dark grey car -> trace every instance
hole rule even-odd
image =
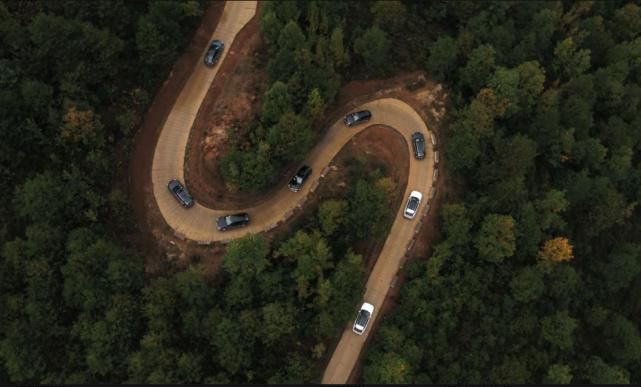
[[[209,49],[208,49],[204,59],[204,63],[208,66],[214,66],[217,62],[221,55],[224,49],[224,43],[219,40],[215,40],[211,42]]]
[[[187,208],[192,207],[194,203],[193,199],[189,193],[183,185],[176,179],[171,179],[168,184],[168,188],[169,190],[183,207]]]
[[[239,213],[237,214],[222,216],[216,219],[217,229],[220,231],[225,231],[232,228],[243,227],[249,224],[249,215],[246,213]]]
[[[345,116],[343,122],[349,127],[350,127],[358,123],[363,122],[369,121],[371,117],[372,116],[370,111],[364,110],[365,111],[360,111],[351,113]]]
[[[416,132],[412,134],[412,140],[414,152],[415,158],[421,160],[425,158],[425,140],[423,134],[419,132]]]
[[[291,179],[288,185],[289,189],[293,192],[298,192],[301,188],[306,179],[308,178],[312,171],[312,168],[304,164],[298,171],[295,176]]]

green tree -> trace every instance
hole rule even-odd
[[[319,292],[325,280],[325,271],[333,266],[331,250],[319,232],[314,232],[310,234],[299,230],[294,236],[281,245],[274,255],[277,257],[282,257],[296,265],[291,274],[297,285],[297,294],[299,299],[305,299]]]
[[[612,29],[615,35],[622,39],[629,40],[633,39],[641,34],[641,8],[639,5],[629,2],[615,12],[613,18]]]
[[[468,87],[473,91],[480,90],[487,82],[494,71],[495,65],[495,49],[490,45],[481,45],[472,51],[465,66],[460,71],[461,84]]]
[[[322,202],[318,210],[318,220],[321,231],[325,237],[329,237],[344,223],[347,210],[347,203],[342,200],[327,200]]]
[[[558,364],[554,364],[549,367],[548,372],[542,381],[547,384],[570,384],[573,378],[570,367],[566,365]]]
[[[490,374],[492,379],[498,383],[523,384],[530,378],[530,373],[527,366],[527,363],[513,356],[506,356],[501,364],[493,368]]]
[[[275,124],[284,113],[291,110],[291,97],[288,92],[287,85],[280,81],[275,81],[263,96],[261,119],[263,125],[268,126]]]
[[[591,383],[598,384],[630,384],[629,374],[622,368],[617,366],[611,366],[606,363],[598,356],[592,356],[585,366],[585,372],[588,379]]]
[[[544,89],[545,77],[545,70],[538,61],[531,61],[520,64],[516,69],[519,74],[519,107],[529,112],[534,108],[539,99],[540,96]]]
[[[348,203],[349,209],[347,217],[347,224],[350,229],[350,237],[360,240],[364,239],[369,236],[372,237],[380,236],[388,225],[390,217],[389,204],[389,199],[385,192],[379,188],[363,179],[356,181],[355,185],[350,190],[348,194]]]
[[[569,316],[568,310],[563,310],[552,315],[544,317],[541,321],[541,336],[553,346],[566,351],[572,349],[575,340],[574,336],[574,332],[578,325],[577,320]]]
[[[402,2],[397,0],[393,1],[384,1],[378,0],[370,4],[370,11],[374,19],[374,23],[394,36],[398,36],[402,33],[404,28],[406,28],[406,22],[408,18],[406,7]]]
[[[332,305],[332,308],[328,311],[325,305],[320,305],[319,309],[328,314],[327,323],[319,318],[318,323],[319,328],[316,337],[321,338],[328,338],[333,337],[338,329],[352,316],[355,303],[357,303],[363,288],[365,274],[362,256],[355,253],[349,248],[343,258],[339,260],[335,267],[334,271],[329,280],[331,292],[327,305]]]
[[[458,56],[457,48],[455,40],[447,36],[440,38],[433,43],[429,49],[429,55],[426,61],[426,70],[436,79],[442,82],[451,80],[452,73],[456,67]]]
[[[143,64],[154,66],[163,66],[169,63],[170,60],[175,57],[177,50],[177,45],[175,41],[172,41],[171,37],[162,31],[160,27],[156,25],[149,15],[139,19],[136,34],[136,44],[140,60]]]
[[[362,57],[366,65],[376,73],[382,73],[389,68],[391,42],[386,33],[376,25],[374,25],[366,30],[361,36],[354,40],[353,48],[355,53]]]
[[[555,72],[566,79],[578,77],[590,68],[590,51],[585,49],[578,49],[572,37],[569,37],[557,44],[554,50],[555,57],[552,66]]]
[[[318,88],[313,88],[310,93],[308,97],[306,106],[306,110],[310,115],[313,119],[317,119],[321,117],[325,110],[326,104],[322,97]]]
[[[473,168],[481,155],[481,146],[478,135],[467,129],[461,129],[454,133],[450,139],[445,145],[448,156],[448,161],[449,167],[454,171],[462,171]]]
[[[513,218],[509,216],[494,214],[489,214],[484,219],[475,242],[480,257],[490,262],[499,263],[505,259],[514,255],[516,249],[515,240],[515,226]]]
[[[603,267],[602,272],[606,286],[607,291],[614,292],[628,288],[633,280],[641,273],[641,246],[634,244],[625,244],[610,253],[608,260]]]
[[[284,25],[282,21],[278,17],[276,13],[267,6],[263,8],[263,12],[261,16],[261,30],[262,34],[268,43],[272,43],[276,42],[282,29]]]
[[[291,112],[287,112],[279,118],[277,123],[269,128],[267,132],[267,143],[269,144],[270,156],[274,159],[280,161],[292,161],[299,160],[304,156],[311,145],[314,134],[311,129],[308,121],[303,117]]]
[[[296,311],[293,306],[281,303],[271,303],[262,307],[262,313],[263,325],[261,337],[263,341],[266,345],[272,345],[281,340],[288,337],[293,334],[297,324],[296,323],[297,318]]]
[[[305,44],[306,40],[304,35],[299,26],[294,20],[289,20],[284,26],[279,35],[278,40],[278,47],[280,51],[287,51],[292,53],[302,49]]]
[[[77,332],[86,347],[85,361],[89,372],[104,377],[117,375],[123,379],[127,373],[127,355],[135,350],[139,336],[141,325],[140,305],[131,295],[117,295],[112,298],[111,304],[105,313],[103,318],[93,322],[80,320],[73,326],[73,331]]]
[[[344,36],[342,28],[340,26],[336,26],[332,31],[329,43],[329,49],[335,66],[340,67],[348,65],[350,61],[348,50],[344,45]]]
[[[262,235],[253,234],[249,234],[243,237],[233,240],[226,248],[223,264],[224,269],[233,275],[239,276],[246,275],[254,277],[262,273],[269,265],[267,258],[269,251],[269,247],[268,243]]]
[[[618,364],[625,366],[628,365],[637,364],[641,358],[641,338],[636,324],[617,314],[615,314],[609,318],[604,330],[605,342],[610,353]]]
[[[464,204],[448,204],[443,206],[442,213],[444,223],[443,228],[447,236],[447,240],[451,246],[466,249],[471,241],[470,234],[473,224],[468,214]]]
[[[543,273],[537,266],[526,266],[514,277],[510,283],[510,287],[512,291],[512,294],[515,300],[525,303],[533,301],[537,299],[542,295],[544,290]]]
[[[412,373],[409,363],[401,356],[392,352],[388,352],[373,359],[370,364],[365,369],[363,377],[364,382],[368,384],[403,384],[412,382]]]

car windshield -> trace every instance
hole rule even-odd
[[[415,211],[418,206],[419,201],[418,200],[417,198],[413,197],[412,197],[409,202],[408,207],[410,209],[414,211]]]
[[[370,316],[370,314],[369,312],[365,310],[361,310],[358,315],[356,321],[356,325],[364,326],[367,322]]]

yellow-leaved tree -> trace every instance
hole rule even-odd
[[[540,250],[538,254],[541,259],[546,261],[553,262],[561,262],[568,261],[574,258],[573,253],[573,247],[569,242],[567,238],[562,237],[559,237],[546,241],[543,246]]]

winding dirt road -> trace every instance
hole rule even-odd
[[[185,152],[190,131],[199,108],[220,66],[210,69],[199,62],[180,94],[162,129],[154,152],[152,174],[153,194],[163,217],[169,226],[182,237],[205,244],[213,242],[226,242],[250,233],[258,233],[272,228],[289,217],[298,206],[302,206],[308,194],[317,187],[333,158],[354,135],[372,125],[386,125],[398,131],[407,139],[407,151],[413,153],[409,138],[414,131],[422,132],[429,143],[431,136],[426,125],[417,112],[401,100],[390,98],[375,100],[364,104],[358,108],[372,111],[372,118],[369,124],[348,128],[339,120],[328,129],[304,162],[313,168],[312,174],[299,193],[293,193],[283,186],[271,198],[252,208],[237,209],[250,213],[251,224],[244,228],[220,233],[215,227],[215,218],[228,212],[204,207],[195,199],[196,204],[190,209],[183,209],[167,189],[169,179],[177,178],[184,182]],[[401,262],[416,232],[428,201],[433,181],[434,160],[432,148],[428,146],[425,160],[410,159],[408,180],[405,189],[405,198],[395,217],[393,225],[366,285],[364,300],[374,305],[376,309],[369,323],[373,324]],[[346,328],[323,376],[323,383],[346,383],[371,329],[361,336],[351,333],[351,321]],[[256,13],[256,2],[227,2],[218,27],[211,38],[225,41],[226,51],[219,61],[224,61],[227,50],[233,50],[233,41],[236,35]],[[402,215],[407,198],[412,190],[422,191],[424,197],[415,220],[404,219]]]

